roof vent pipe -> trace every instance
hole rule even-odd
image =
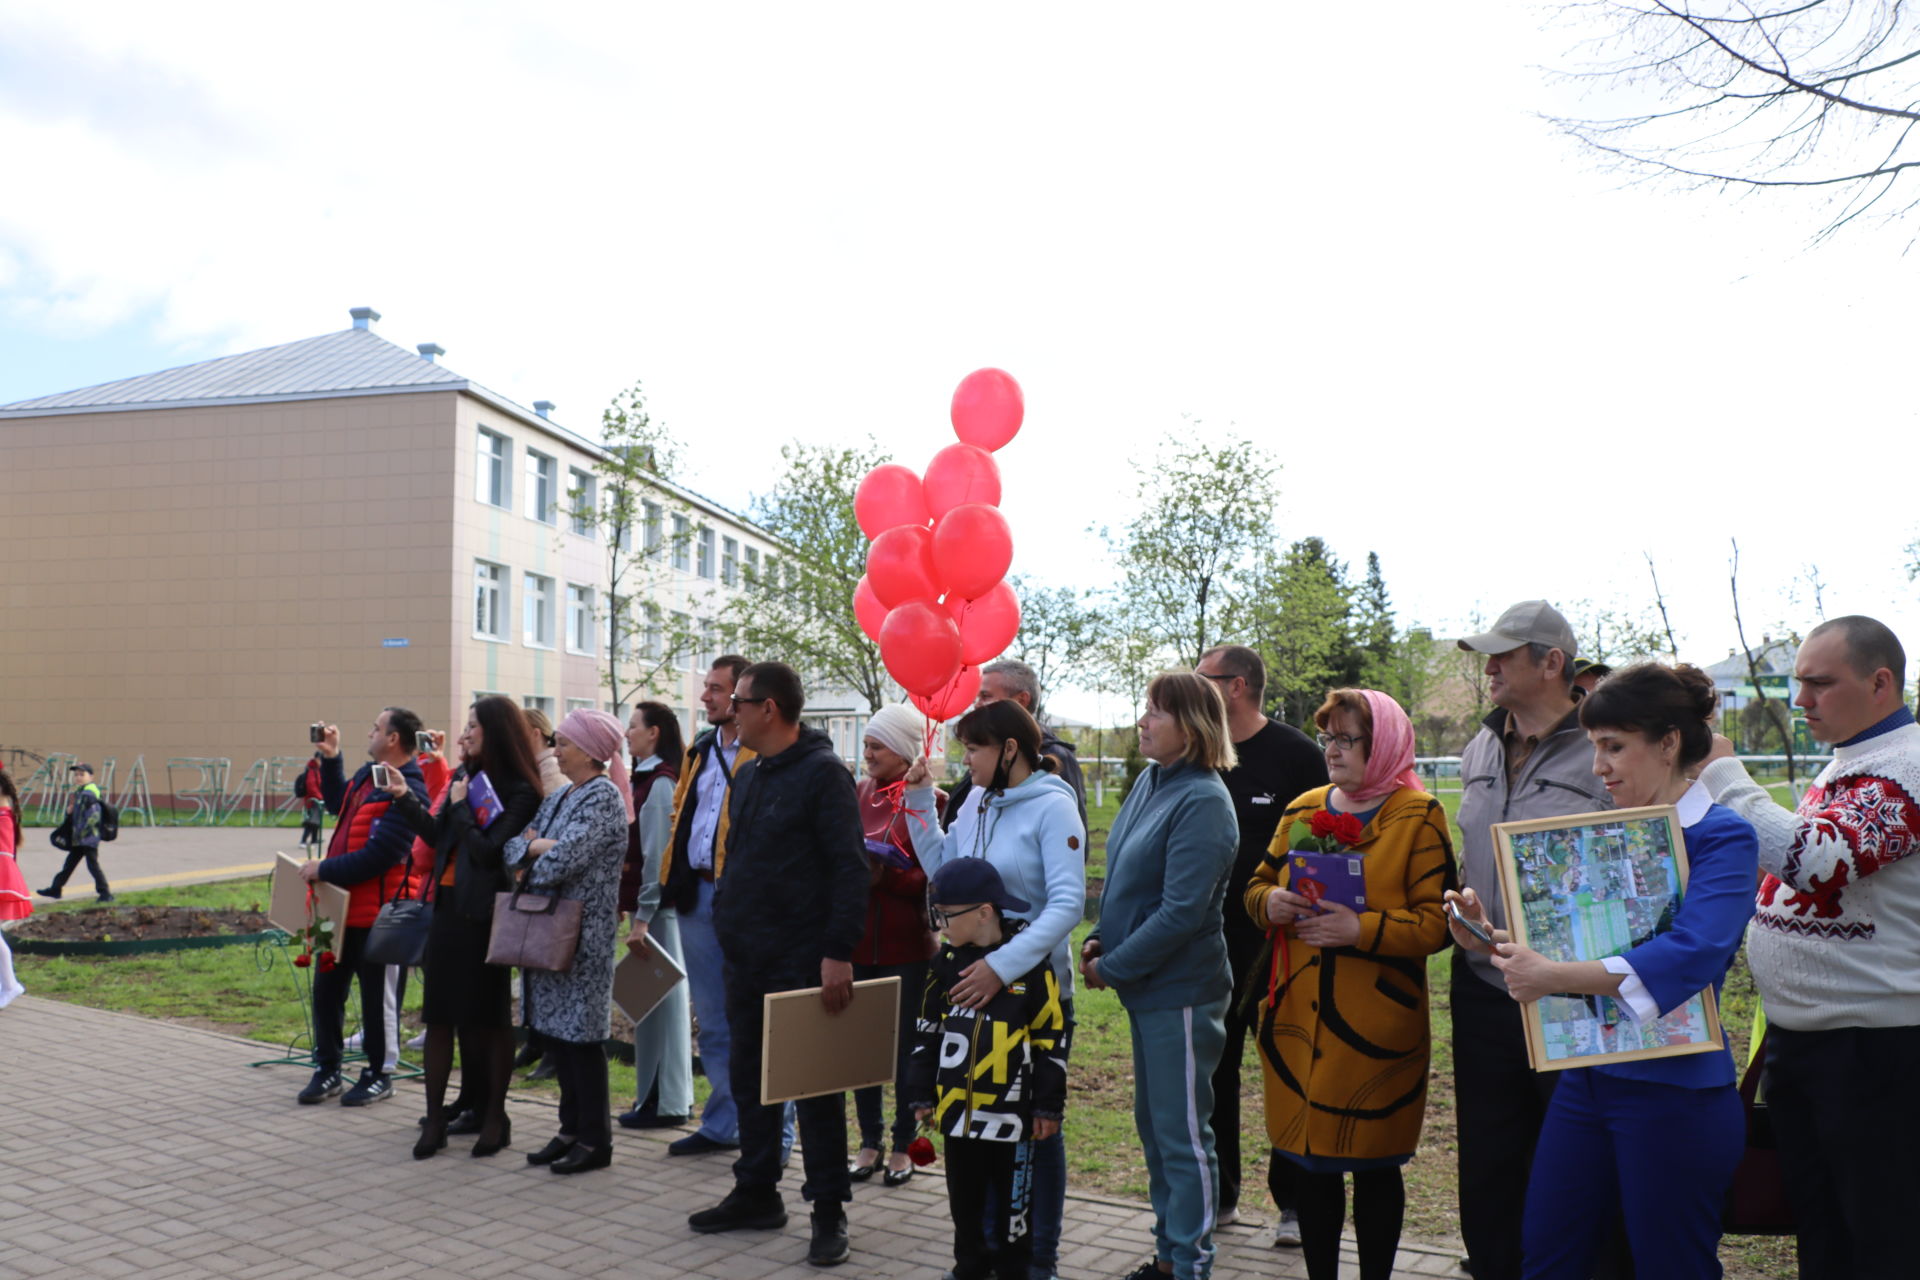
[[[421,357],[429,362],[435,362],[437,356],[445,355],[445,349],[437,343],[422,343],[417,345],[417,349]]]
[[[549,419],[552,410],[556,407],[555,402],[548,400],[537,400],[533,402],[533,407],[539,417],[543,419]]]
[[[381,320],[381,314],[376,310],[370,307],[357,307],[350,310],[350,314],[353,320],[353,328],[359,330],[370,330],[373,323]]]

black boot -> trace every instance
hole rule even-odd
[[[809,1264],[819,1267],[838,1265],[848,1259],[850,1252],[847,1217],[842,1206],[835,1204],[828,1207],[816,1207],[811,1214],[812,1233],[808,1257]]]

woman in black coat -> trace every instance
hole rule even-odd
[[[482,1116],[473,1156],[491,1156],[511,1141],[504,1105],[514,1051],[509,968],[486,963],[495,895],[512,887],[502,856],[502,846],[526,827],[540,806],[539,770],[529,747],[529,732],[521,709],[508,698],[493,695],[475,702],[458,742],[462,761],[437,809],[431,814],[401,785],[391,807],[435,852],[429,888],[434,907],[424,962],[423,1020],[427,1031],[424,1059],[428,1112],[413,1155],[421,1160],[446,1147],[449,1117],[444,1106],[457,1033],[463,1067],[462,1093]]]

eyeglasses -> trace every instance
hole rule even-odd
[[[1345,734],[1329,735],[1325,733],[1316,733],[1315,740],[1322,750],[1336,746],[1344,752],[1353,751],[1363,743],[1371,740],[1366,736],[1356,736]]]
[[[1226,673],[1212,673],[1196,670],[1194,674],[1203,678],[1219,682],[1229,682],[1240,677],[1234,674]]]
[[[929,901],[927,908],[927,918],[930,927],[937,930],[943,929],[953,920],[978,910],[986,904],[975,904],[952,911],[943,911]]]
[[[770,700],[771,695],[759,697],[742,697],[736,694],[729,694],[729,703],[735,707],[744,704],[764,703]]]

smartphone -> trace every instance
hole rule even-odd
[[[424,729],[417,732],[416,739],[417,750],[421,752],[429,752],[437,750],[440,736],[433,731]]]
[[[1453,920],[1472,936],[1489,947],[1496,946],[1495,941],[1490,932],[1465,917],[1461,912],[1456,902],[1449,901],[1445,907]]]
[[[372,783],[374,787],[384,789],[391,785],[395,777],[395,773],[389,766],[376,762],[372,767]]]
[[[317,745],[323,742],[324,736],[324,725],[318,721],[310,725],[310,743]]]

